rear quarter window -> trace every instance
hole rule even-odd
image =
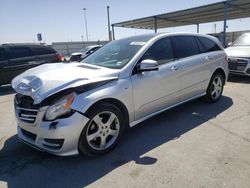
[[[195,55],[200,53],[200,51],[198,45],[194,36],[177,36],[173,37],[173,38],[175,49],[175,55],[177,59],[183,58]]]
[[[9,47],[9,54],[10,58],[15,59],[13,58],[17,58],[28,57],[33,56],[33,54],[30,48],[28,47]]]
[[[198,37],[198,40],[200,44],[199,45],[201,52],[204,53],[209,52],[222,50],[215,42],[210,39],[203,37]]]
[[[56,53],[57,52],[53,49],[48,47],[32,47],[32,51],[33,51],[35,55],[44,55]]]

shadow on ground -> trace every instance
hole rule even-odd
[[[84,187],[98,180],[115,169],[131,161],[143,165],[151,165],[157,162],[158,159],[148,156],[141,157],[153,149],[155,149],[163,144],[168,144],[169,140],[178,139],[187,132],[199,126],[218,115],[232,106],[233,102],[231,98],[223,96],[217,103],[211,104],[206,104],[198,100],[193,101],[168,111],[162,113],[146,121],[127,131],[123,137],[122,140],[115,150],[104,156],[97,158],[90,158],[83,156],[63,157],[59,157],[37,151],[23,144],[14,136],[6,140],[3,148],[0,152],[0,181],[5,182],[9,188],[20,187],[78,187]]]
[[[248,76],[234,75],[230,75],[228,79],[228,82],[239,83],[241,83],[250,84],[250,77]]]
[[[2,96],[15,93],[15,92],[10,85],[6,86],[0,86],[0,96]]]

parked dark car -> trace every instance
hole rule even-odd
[[[70,62],[76,61],[80,62],[81,61],[87,56],[91,54],[103,46],[101,45],[95,45],[93,46],[89,46],[80,50],[79,52],[72,53],[70,57]]]
[[[11,80],[18,75],[26,70],[39,65],[47,63],[60,62],[62,61],[62,57],[60,53],[59,53],[49,46],[44,45],[32,44],[2,44],[4,45],[0,45],[0,85],[10,84]]]

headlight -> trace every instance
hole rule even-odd
[[[70,107],[76,95],[77,94],[73,93],[69,95],[68,95],[55,103],[55,104],[49,107],[46,112],[45,116],[45,120],[50,121],[55,120],[56,118],[64,116],[72,113],[72,109]]]

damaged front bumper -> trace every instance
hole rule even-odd
[[[57,119],[53,121],[44,121],[44,117],[47,107],[35,108],[31,108],[19,107],[15,100],[15,113],[16,113],[18,137],[24,142],[32,146],[36,149],[48,152],[52,154],[59,155],[63,156],[74,155],[78,154],[78,144],[81,133],[84,127],[87,123],[90,120],[82,114],[76,111],[69,117],[60,119]]]

